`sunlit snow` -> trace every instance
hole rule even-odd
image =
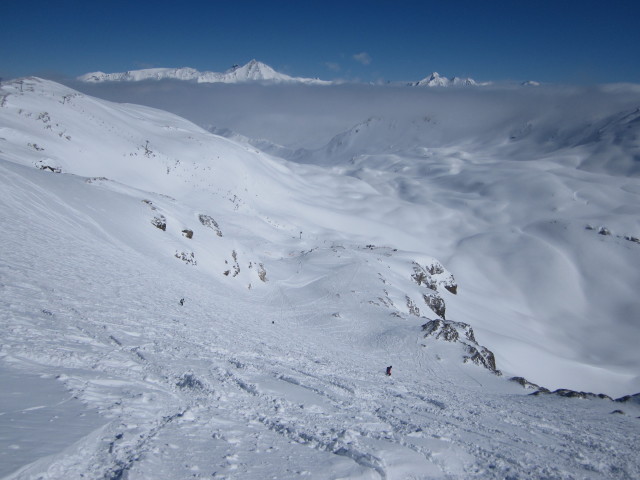
[[[0,355],[0,478],[244,478],[462,478],[639,478],[639,397],[612,399],[639,391],[640,180],[640,95],[632,88],[494,87],[451,89],[355,86],[181,84],[174,81],[85,85],[80,91],[35,77],[3,83],[0,90],[0,316],[4,333]],[[576,392],[539,393],[509,379],[516,376],[552,390],[566,388]],[[484,369],[495,354],[496,370]]]

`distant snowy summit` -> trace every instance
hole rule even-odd
[[[410,86],[425,87],[438,87],[461,86],[470,86],[487,85],[484,83],[481,84],[470,78],[463,78],[455,77],[449,78],[441,76],[436,72],[433,72],[432,74],[417,82],[408,83]]]
[[[416,87],[480,87],[494,85],[494,82],[478,82],[471,78],[453,77],[449,78],[442,76],[436,72],[433,73],[419,81],[415,82],[411,82],[406,85]],[[540,82],[530,80],[513,85],[519,85],[525,87],[536,87],[541,86]],[[503,85],[510,85],[508,82]]]
[[[253,82],[276,83],[299,83],[321,85],[327,85],[333,82],[316,79],[289,76],[278,72],[269,66],[254,59],[243,66],[236,65],[222,73],[206,71],[202,72],[192,68],[156,68],[136,70],[118,73],[91,72],[78,77],[79,81],[93,83],[154,80],[171,79],[187,81],[194,81],[198,83],[242,83]]]

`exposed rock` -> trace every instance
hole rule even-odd
[[[445,270],[441,263],[434,261],[429,265],[422,267],[418,262],[413,262],[413,269],[414,273],[411,276],[418,285],[423,285],[432,290],[437,291],[438,286],[442,286],[455,293],[457,286],[453,275]]]
[[[216,232],[217,236],[222,237],[223,235],[220,229],[218,224],[213,218],[209,216],[204,214],[200,214],[198,217],[201,224],[212,229]]]
[[[508,380],[519,384],[526,389],[540,390],[544,390],[548,392],[549,392],[549,390],[534,383],[530,382],[526,379],[523,377],[512,377]]]
[[[580,392],[568,389],[558,389],[554,391],[550,392],[549,390],[541,388],[537,391],[531,394],[537,396],[541,394],[550,394],[570,398],[593,399],[597,398],[602,399],[606,399],[612,401],[613,399],[609,396],[605,394],[596,394],[589,392]]]
[[[459,340],[459,334],[456,326],[462,327],[462,325],[468,326],[468,325],[455,322],[449,322],[441,320],[432,320],[422,326],[422,329],[426,336],[433,336],[437,339],[442,339],[451,342],[455,342]]]
[[[424,285],[428,288],[432,290],[437,291],[437,285],[436,280],[432,278],[430,274],[418,264],[414,262],[414,272],[411,276],[415,282],[419,285]]]
[[[410,314],[416,316],[420,317],[420,313],[419,306],[418,308],[408,295],[407,297],[406,295],[406,300],[408,309]]]
[[[39,167],[42,170],[48,170],[54,173],[61,173],[61,169],[56,167],[54,167],[47,165],[43,165]]]
[[[422,326],[425,338],[431,336],[438,339],[454,343],[461,343],[464,348],[464,353],[463,357],[465,363],[470,361],[478,365],[486,368],[496,375],[503,374],[497,369],[494,354],[488,349],[478,344],[475,338],[473,330],[468,324],[464,323],[437,319],[438,320],[431,320]]]
[[[193,237],[193,231],[189,229],[186,229],[182,230],[183,235],[187,238],[190,239]]]
[[[166,219],[163,215],[159,215],[159,216],[154,217],[152,221],[151,222],[155,227],[164,231],[166,231],[167,224],[166,223]]]
[[[233,265],[234,270],[233,277],[236,277],[240,272],[240,267],[238,262],[237,253],[234,249],[232,252],[232,257],[234,261],[234,267]]]
[[[423,294],[423,298],[425,302],[433,312],[443,319],[445,319],[445,303],[443,299],[436,293],[432,293],[428,294]]]
[[[195,256],[193,252],[177,252],[177,250],[174,256],[188,264],[196,266],[197,265],[197,261],[195,260]]]
[[[449,291],[451,293],[455,295],[457,294],[457,285],[455,284],[453,285],[444,285],[445,289]]]
[[[36,150],[37,151],[44,151],[44,148],[37,145],[38,144],[32,143],[28,143],[28,146]]]
[[[625,413],[624,411],[617,409],[609,413],[612,414],[620,414],[624,415]]]
[[[258,271],[258,275],[261,281],[266,282],[268,281],[266,275],[266,271],[263,264],[261,262],[259,265]]]
[[[445,272],[444,268],[441,264],[437,263],[434,263],[427,267],[426,268],[426,269],[430,275],[437,275],[441,274]]]
[[[477,365],[482,366],[486,368],[497,375],[503,374],[497,369],[494,354],[489,350],[485,347],[480,346],[476,347],[471,345],[467,345],[467,351],[469,355],[465,357],[465,363],[471,361]]]
[[[438,292],[438,287],[442,286],[451,293],[457,294],[457,285],[452,275],[446,271],[442,265],[438,261],[433,261],[432,263],[424,267],[413,261],[413,272],[410,277],[420,286],[425,286],[428,291],[423,294],[423,299],[430,309],[440,317],[445,319],[445,302]],[[411,307],[408,302],[411,314]]]
[[[91,177],[86,179],[85,182],[89,184],[95,183],[98,182],[105,182],[110,180],[106,177],[100,176],[102,177]],[[152,207],[152,210],[155,210],[155,207]]]
[[[638,393],[631,395],[627,395],[616,399],[615,401],[619,403],[634,403],[640,405],[640,393]]]
[[[62,169],[58,166],[48,161],[39,160],[35,164],[36,167],[41,170],[46,170],[50,171],[54,173],[61,173]],[[43,149],[37,147],[35,144],[32,146],[38,150],[42,150]]]

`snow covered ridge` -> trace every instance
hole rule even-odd
[[[464,78],[456,77],[448,78],[442,76],[436,72],[434,72],[420,81],[410,83],[407,85],[418,87],[438,87],[461,86],[479,86],[490,85],[490,83],[479,83],[471,78]]]
[[[242,66],[236,65],[222,73],[207,71],[202,72],[191,68],[156,68],[136,70],[119,73],[90,72],[77,78],[81,81],[90,83],[113,82],[133,82],[137,81],[170,79],[186,81],[194,81],[198,83],[241,83],[252,82],[275,83],[298,83],[318,85],[328,85],[332,82],[309,78],[293,77],[276,71],[269,66],[254,59]]]

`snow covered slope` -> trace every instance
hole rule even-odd
[[[457,306],[469,300],[467,287],[486,289],[466,309],[479,317],[471,323],[477,328],[489,328],[482,335],[503,364],[546,385],[618,392],[637,390],[638,305],[632,293],[639,280],[637,240],[640,236],[638,192],[639,147],[638,95],[629,90],[545,88],[527,90],[506,89],[451,91],[340,88],[315,92],[318,97],[305,100],[296,95],[296,111],[278,111],[278,122],[264,124],[261,131],[253,118],[235,123],[237,129],[245,129],[261,140],[244,139],[249,144],[301,163],[318,165],[364,180],[381,193],[402,200],[402,221],[396,221],[396,230],[406,231],[422,241],[422,248],[449,265],[454,260],[458,266],[453,270],[465,292]],[[346,119],[374,111],[380,113],[335,136],[321,148],[288,150],[262,139],[277,135],[273,125],[306,138],[319,128],[297,112],[314,112],[322,123],[327,104],[336,112],[335,126]],[[261,113],[259,96],[253,94],[252,105]],[[613,384],[621,381],[629,386],[618,390]],[[205,119],[194,107],[193,118]],[[593,335],[601,329],[610,335]]]
[[[213,130],[303,165],[318,165],[336,174],[355,177],[368,183],[401,213],[383,218],[393,236],[384,242],[409,250],[422,251],[443,261],[458,278],[462,290],[451,308],[463,308],[465,313],[456,317],[482,332],[483,343],[495,352],[499,364],[536,382],[554,388],[566,387],[618,395],[638,389],[638,310],[632,291],[640,281],[635,239],[640,237],[638,194],[639,155],[638,91],[628,86],[585,88],[542,86],[538,88],[434,89],[340,86],[319,89],[288,87],[263,88],[183,85],[155,95],[152,89],[134,89],[122,84],[112,89],[91,88],[91,92],[130,101],[136,99],[176,111],[201,124],[227,125],[245,136],[221,128]],[[298,148],[301,139],[313,148]],[[613,235],[597,235],[602,227]]]
[[[91,72],[78,77],[80,81],[93,83],[110,82],[156,80],[168,79],[192,81],[199,83],[237,83],[254,82],[281,83],[330,84],[331,82],[308,78],[292,77],[278,72],[269,66],[254,59],[243,66],[235,66],[225,72],[221,73],[207,71],[203,72],[190,68],[155,68],[130,71],[119,73]]]
[[[478,135],[483,130],[458,123],[458,129],[476,129],[474,136],[467,136],[464,143],[447,139],[459,118],[446,116],[383,118],[374,117],[337,136],[321,149],[293,152],[290,157],[300,162],[319,164],[367,182],[379,192],[406,201],[420,214],[421,227],[438,235],[424,236],[425,247],[452,269],[471,302],[455,302],[457,318],[467,318],[495,352],[499,362],[531,379],[557,387],[571,383],[574,388],[593,389],[598,382],[606,392],[613,382],[624,382],[633,390],[637,390],[639,359],[635,345],[639,339],[640,305],[633,294],[640,281],[640,190],[638,154],[640,133],[639,110],[634,105],[630,109],[602,117],[584,128],[563,126],[565,132],[555,130],[556,138],[549,138],[549,118],[531,117],[522,129],[511,125],[484,125],[487,135]],[[586,379],[596,380],[587,386]]]
[[[450,234],[452,215],[434,201],[426,206],[383,191],[378,183],[310,164],[293,163],[269,156],[248,143],[238,143],[210,133],[181,118],[152,108],[109,103],[38,78],[3,84],[0,93],[0,318],[4,329],[0,361],[1,476],[9,478],[457,478],[636,478],[640,473],[637,454],[639,405],[636,396],[619,402],[597,397],[578,399],[555,395],[536,395],[507,379],[512,369],[498,358],[499,377],[483,366],[491,359],[482,347],[491,328],[476,329],[486,313],[522,303],[495,294],[485,277],[453,256],[440,262],[431,251],[445,253],[451,244],[437,236]],[[616,238],[584,230],[598,243]],[[607,385],[621,389],[634,384],[623,378]],[[556,368],[566,368],[566,359],[559,357]],[[15,399],[34,399],[21,406]],[[383,373],[392,364],[392,377]]]

